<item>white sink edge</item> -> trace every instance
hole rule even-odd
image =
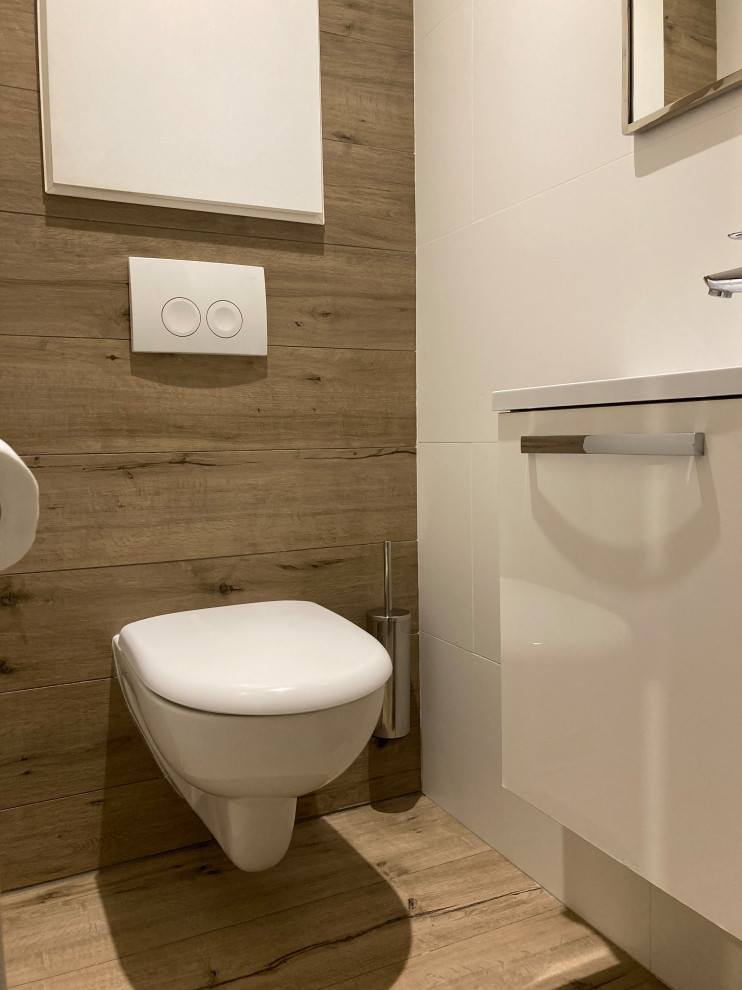
[[[492,395],[492,407],[494,412],[511,412],[535,409],[598,405],[607,405],[742,396],[742,366],[666,374],[580,382],[494,391]]]

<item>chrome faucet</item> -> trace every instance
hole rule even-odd
[[[709,295],[721,298],[731,298],[734,293],[742,292],[742,268],[735,269],[709,275],[703,278],[708,288]],[[738,240],[742,240],[742,231],[728,234],[731,239]]]

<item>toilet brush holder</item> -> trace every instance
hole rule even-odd
[[[367,611],[368,631],[383,645],[391,657],[393,672],[386,684],[381,714],[374,733],[375,737],[382,739],[398,739],[410,732],[410,697],[411,691],[410,668],[411,616],[410,611],[393,608],[392,596],[391,541],[384,544],[384,566],[385,606]]]

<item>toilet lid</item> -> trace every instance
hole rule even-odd
[[[334,707],[363,697],[381,687],[393,672],[388,653],[374,637],[337,614],[314,603],[303,601],[277,601],[210,608],[156,616],[125,625],[117,641],[127,665],[151,691],[166,699],[189,708],[216,713],[261,715],[299,713]]]

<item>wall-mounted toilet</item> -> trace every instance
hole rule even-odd
[[[384,685],[393,671],[388,654],[374,637],[337,614],[307,601],[279,601],[210,608],[157,616],[128,624],[112,642],[116,668],[130,710],[165,775],[203,820],[231,860],[244,871],[268,869],[284,856],[292,837],[297,797],[327,784],[350,765],[369,740],[381,711]]]

